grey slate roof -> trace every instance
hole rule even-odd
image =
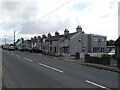
[[[113,43],[116,45],[120,45],[120,37]]]
[[[60,38],[69,39],[76,34],[78,33],[76,32],[72,33],[71,33],[64,35],[65,34],[62,35],[54,36],[46,38],[46,42],[49,41],[58,41]]]

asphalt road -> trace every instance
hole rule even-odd
[[[82,65],[78,64],[80,63],[76,63],[60,60],[59,59],[59,58],[48,56],[43,55],[39,54],[26,52],[14,51],[8,51],[3,50],[2,52],[2,56],[3,74],[3,80],[7,87],[12,88],[103,88],[107,90],[113,90],[110,88],[118,88],[118,73],[105,70],[103,70],[86,66]]]

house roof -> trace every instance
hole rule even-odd
[[[57,41],[61,38],[59,37],[62,37],[62,35],[57,35],[59,36],[54,36],[46,38],[46,42],[49,41]]]
[[[73,32],[75,33],[71,33],[64,35],[65,34],[62,35],[54,36],[46,38],[46,42],[49,41],[58,41],[60,38],[69,39],[77,33],[78,32]]]
[[[114,43],[114,45],[120,45],[120,36]]]

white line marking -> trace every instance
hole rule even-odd
[[[24,58],[24,59],[29,61],[32,62],[34,61],[27,58]]]
[[[18,57],[22,57],[20,56],[18,55]]]
[[[19,55],[15,55],[20,58],[22,56]]]
[[[12,53],[11,53],[12,55],[14,54]]]
[[[58,72],[63,73],[63,71],[50,66],[40,63],[39,62],[40,65],[48,68],[54,70]]]
[[[88,80],[85,81],[88,83],[96,86],[107,90],[112,90],[106,87],[98,84],[97,84]]]

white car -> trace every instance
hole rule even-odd
[[[111,50],[108,54],[110,55],[114,55],[115,54],[115,50]]]
[[[10,46],[9,49],[9,51],[15,51],[15,50],[14,46]]]
[[[108,54],[113,58],[115,58],[115,50],[111,50]]]

